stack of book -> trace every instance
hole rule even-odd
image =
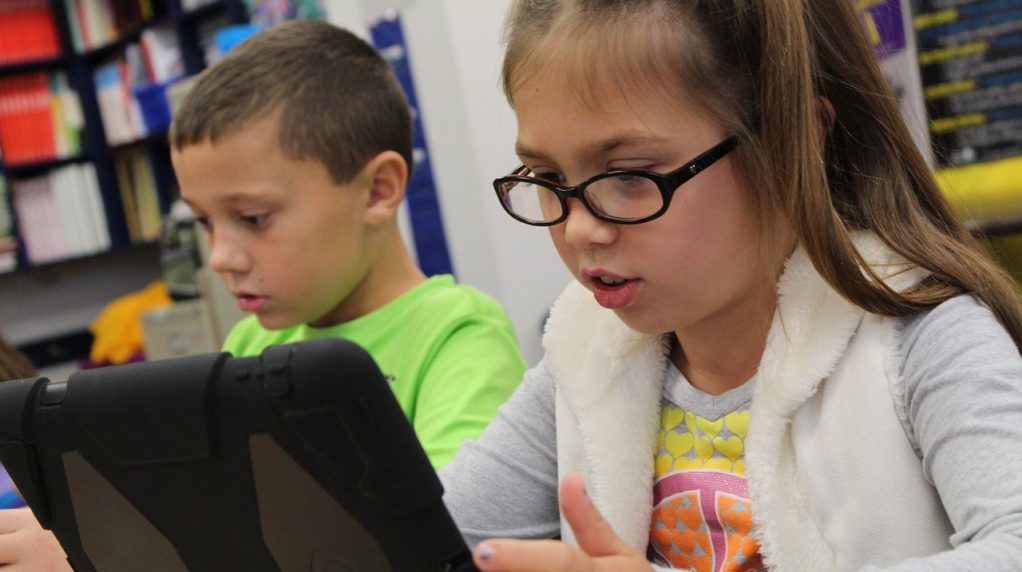
[[[94,81],[104,129],[109,145],[116,145],[136,140],[166,128],[170,121],[165,91],[165,87],[185,73],[180,49],[174,28],[157,28],[146,29],[140,36],[140,41],[126,46],[122,57],[102,65],[94,71]]]
[[[69,23],[73,45],[77,51],[82,52],[107,45],[132,32],[136,31],[142,24],[151,20],[164,11],[161,0],[63,0]]]
[[[70,165],[49,171],[46,175],[12,181],[14,209],[18,219],[20,234],[29,263],[38,264],[91,254],[110,249],[110,243],[107,222],[94,167],[89,163]]]
[[[60,47],[53,16],[50,11],[49,0],[1,0],[0,5],[0,64],[44,59],[57,57],[60,53]]]
[[[130,238],[132,242],[140,242],[156,240],[160,237],[162,220],[156,180],[153,167],[145,151],[138,151],[115,158],[114,166]]]
[[[39,71],[0,78],[0,151],[6,166],[36,162],[71,156],[81,152],[81,132],[84,126],[84,120],[78,96],[70,87],[65,72]]]

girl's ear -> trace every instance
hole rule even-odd
[[[836,113],[832,103],[827,97],[818,96],[816,105],[818,126],[820,137],[820,152],[823,154],[830,133],[836,120]]]
[[[369,181],[369,190],[366,201],[364,215],[365,222],[370,225],[378,225],[394,219],[404,197],[408,178],[408,167],[403,157],[397,152],[388,150],[382,152],[371,159],[367,164],[363,172]]]

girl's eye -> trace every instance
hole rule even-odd
[[[539,179],[553,183],[558,185],[563,184],[563,179],[559,173],[553,172],[545,172],[541,171],[539,172],[533,172],[533,177]]]
[[[208,217],[202,216],[196,216],[194,219],[197,224],[205,230],[208,231],[211,229],[211,223]]]

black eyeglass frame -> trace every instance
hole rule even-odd
[[[519,221],[532,226],[553,226],[566,220],[568,215],[567,199],[577,198],[596,219],[612,223],[628,225],[644,223],[660,217],[667,211],[674,194],[682,185],[729,153],[737,147],[739,142],[737,137],[731,136],[675,170],[665,174],[643,169],[626,169],[612,170],[598,174],[574,186],[569,187],[558,185],[547,180],[526,176],[521,174],[530,171],[528,167],[521,165],[506,176],[495,179],[493,185],[500,204],[509,215]],[[663,200],[662,207],[653,214],[636,219],[629,219],[614,217],[598,212],[589,202],[584,193],[586,188],[597,181],[618,176],[632,176],[641,177],[652,181],[657,185]],[[536,221],[524,218],[512,211],[507,200],[509,193],[504,188],[509,183],[526,183],[540,186],[553,192],[558,198],[562,208],[562,215],[551,221]]]

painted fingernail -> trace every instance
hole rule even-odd
[[[488,561],[494,556],[494,551],[492,547],[487,545],[480,548],[478,554],[480,559],[484,561]]]

